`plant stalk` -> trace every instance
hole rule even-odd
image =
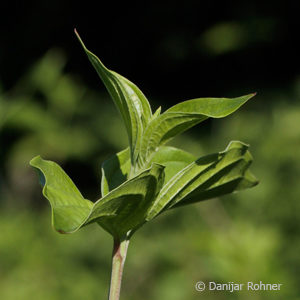
[[[120,296],[121,285],[124,265],[126,258],[129,241],[126,237],[126,239],[116,239],[115,237],[114,242],[112,257],[112,264],[111,279],[109,293],[109,300],[119,300]]]

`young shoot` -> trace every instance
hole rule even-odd
[[[129,146],[102,163],[101,197],[94,202],[84,198],[73,182],[57,163],[43,159],[39,156],[32,159],[30,163],[38,171],[40,182],[43,188],[43,194],[49,201],[52,208],[52,224],[55,230],[61,233],[74,233],[82,227],[92,223],[96,223],[113,236],[114,242],[109,300],[117,300],[120,296],[121,283],[124,264],[130,239],[135,232],[142,226],[167,210],[213,198],[255,186],[258,182],[248,169],[252,161],[252,157],[248,150],[248,145],[238,141],[231,141],[224,151],[198,158],[183,150],[164,145],[174,137],[209,118],[223,118],[233,113],[256,94],[251,94],[235,98],[196,98],[179,103],[171,107],[162,113],[158,109],[154,114],[146,97],[136,85],[124,77],[104,66],[97,56],[87,49],[76,31],[75,32],[87,56],[103,82],[120,113],[127,131]]]

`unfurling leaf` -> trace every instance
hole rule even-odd
[[[52,209],[52,223],[54,228],[61,233],[71,233],[83,226],[90,223],[97,222],[106,230],[114,236],[123,236],[142,225],[146,219],[146,213],[151,206],[163,184],[164,180],[164,167],[158,164],[152,164],[152,167],[144,171],[137,176],[120,185],[116,188],[94,203],[83,198],[83,197],[73,182],[59,165],[51,161],[47,161],[38,156],[31,160],[30,164],[38,170],[43,188],[43,194],[50,202]]]
[[[122,237],[132,230],[135,230],[143,224],[146,220],[148,210],[154,201],[164,182],[164,167],[158,164],[152,164],[151,168],[144,171],[137,176],[127,181],[109,193],[104,197],[96,202],[93,207],[87,222],[93,222],[97,221],[100,225],[114,236]]]
[[[119,74],[106,68],[97,56],[88,50],[84,44],[76,31],[75,32],[90,61],[108,90],[114,102],[121,114],[127,130],[131,152],[131,160],[136,160],[136,149],[138,148],[143,132],[152,116],[151,108],[147,99],[137,86]]]
[[[39,155],[30,161],[30,165],[37,169],[41,184],[43,187],[43,194],[50,202],[52,209],[52,225],[58,232],[65,233],[69,233],[77,230],[80,225],[83,224],[93,205],[91,201],[85,199],[72,181],[59,165],[54,162],[43,160]]]
[[[220,196],[239,190],[255,186],[258,182],[248,169],[252,161],[252,157],[248,150],[248,145],[236,141],[229,144],[225,151],[218,153],[202,157],[190,164],[179,172],[168,181],[161,190],[148,215],[147,219],[148,221],[167,209],[172,207],[176,207]]]

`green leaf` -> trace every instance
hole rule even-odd
[[[117,187],[93,204],[91,201],[84,199],[80,192],[72,181],[59,165],[51,161],[43,160],[39,155],[31,160],[30,164],[38,170],[40,181],[43,188],[43,194],[50,202],[52,209],[52,223],[54,228],[61,233],[71,233],[90,223],[96,222],[115,237],[121,237],[141,226],[146,220],[147,212],[152,205],[164,182],[164,167],[158,164],[154,164],[148,169]],[[122,152],[128,154],[128,149]]]
[[[102,198],[95,203],[89,216],[85,223],[98,222],[101,226],[115,237],[121,237],[125,235],[130,231],[135,230],[141,226],[146,220],[147,212],[152,205],[164,181],[164,167],[157,164],[152,164],[151,168],[146,170],[135,177],[125,182]]]
[[[43,186],[43,194],[50,202],[52,209],[52,224],[55,229],[56,230],[61,233],[70,233],[75,231],[82,225],[89,214],[93,204],[91,201],[85,199],[72,181],[59,165],[51,161],[43,160],[39,155],[30,161],[30,165],[37,169],[41,185]]]
[[[131,167],[130,158],[130,151],[128,147],[126,149],[116,154],[103,162],[102,167],[102,176],[101,185],[102,197],[106,195],[110,191],[114,189],[120,185],[127,180],[130,172],[130,165]]]
[[[248,146],[240,142],[231,142],[225,151],[200,158],[186,167],[168,181],[161,190],[146,219],[149,220],[153,218],[163,211],[169,208],[192,203],[219,196],[254,186],[258,183],[256,179],[248,169],[252,161],[252,157],[248,150]]]
[[[97,56],[88,50],[85,46],[77,32],[75,31],[76,34],[90,61],[108,90],[114,102],[121,114],[125,124],[128,135],[131,152],[132,163],[133,165],[137,155],[136,151],[139,147],[139,145],[143,132],[152,116],[151,108],[147,99],[146,98],[136,85],[117,73],[106,68]]]
[[[145,131],[140,145],[138,166],[141,168],[150,161],[153,154],[157,149],[159,147],[175,136],[181,133],[199,123],[210,117],[217,118],[225,117],[237,110],[242,105],[256,94],[250,94],[248,95],[232,99],[228,98],[202,98],[189,100],[178,104],[172,107],[162,114],[151,120]]]
[[[166,183],[176,174],[184,168],[195,160],[195,157],[191,154],[187,152],[177,148],[168,146],[161,146],[158,151],[154,153],[153,157],[150,163],[157,163],[162,165],[165,166],[165,183]]]
[[[102,196],[104,196],[110,191],[114,189],[120,185],[128,179],[130,171],[130,154],[129,147],[111,157],[103,162],[102,167],[102,180],[101,182]],[[165,182],[166,182],[182,169],[195,160],[195,157],[191,154],[183,150],[172,147],[162,146],[158,150],[154,155],[151,161],[149,162],[148,166],[149,168],[152,163],[156,163],[164,166],[165,178]]]

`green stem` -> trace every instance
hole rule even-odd
[[[119,300],[120,296],[121,285],[122,279],[123,270],[127,252],[129,241],[126,237],[126,239],[118,239],[114,238],[114,244],[112,258],[112,267],[111,278],[109,294],[109,300]]]

